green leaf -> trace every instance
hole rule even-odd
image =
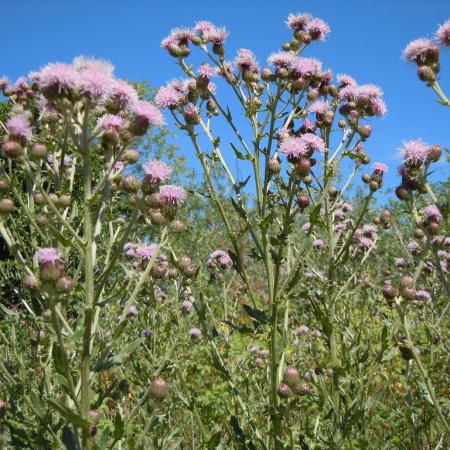
[[[221,431],[217,432],[209,439],[207,446],[207,449],[210,450],[214,450],[219,445],[221,437]]]
[[[63,427],[62,436],[62,441],[64,444],[67,450],[81,450],[81,446],[78,437],[74,432],[72,427],[66,425],[66,426]]]
[[[235,145],[231,142],[230,143],[230,144],[233,150],[236,155],[237,158],[241,160],[248,160],[250,159],[248,155],[245,155],[237,149]]]
[[[266,324],[269,323],[269,319],[266,314],[266,313],[260,310],[252,308],[251,306],[244,304],[243,305],[244,309],[248,315],[258,322],[262,324]]]
[[[52,399],[48,399],[47,402],[55,409],[70,423],[80,428],[88,426],[88,422],[79,414],[69,408],[65,405],[56,400]]]
[[[123,437],[124,431],[124,422],[122,417],[119,410],[118,412],[117,410],[114,421],[114,431],[113,436],[114,434],[114,439],[118,441],[119,440]]]

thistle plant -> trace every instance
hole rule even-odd
[[[169,243],[173,225],[180,227],[176,219],[177,209],[187,196],[182,187],[166,184],[172,170],[162,161],[149,161],[144,164],[144,176],[141,181],[133,175],[140,153],[133,147],[150,126],[160,127],[164,123],[162,115],[156,106],[140,99],[132,85],[113,76],[113,67],[109,62],[79,57],[71,64],[55,63],[18,80],[14,85],[3,84],[3,91],[10,101],[10,117],[1,125],[5,132],[2,148],[1,173],[0,234],[20,264],[24,286],[30,293],[31,304],[22,296],[23,307],[34,328],[41,329],[41,339],[50,334],[51,346],[38,346],[33,351],[36,359],[47,362],[38,368],[44,380],[41,402],[32,392],[26,403],[56,443],[80,442],[83,448],[91,448],[94,442],[98,412],[106,397],[101,387],[102,371],[114,365],[114,354],[123,342],[119,339],[138,313],[137,301],[145,289],[147,297],[155,299],[155,294],[172,265],[162,251]],[[26,234],[17,235],[14,223],[16,217],[25,218]],[[15,355],[15,366],[24,378],[27,370],[20,355]],[[14,350],[13,337],[2,334],[3,343]],[[3,376],[14,385],[14,376],[2,365]],[[115,285],[118,281],[124,290],[119,298]],[[137,224],[144,224],[145,234],[137,233]],[[133,262],[127,267],[125,258],[132,258]],[[111,314],[118,320],[104,321]],[[45,414],[51,414],[54,419],[44,418]]]

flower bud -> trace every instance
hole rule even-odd
[[[358,132],[363,139],[370,137],[372,130],[371,126],[370,124],[366,124],[358,127]]]
[[[183,255],[178,259],[177,264],[178,269],[182,271],[191,266],[192,266],[192,259],[187,255]]]
[[[401,185],[395,189],[395,193],[398,199],[401,200],[405,200],[408,198],[409,194],[408,190],[405,186]]]
[[[122,176],[121,185],[121,186],[125,191],[130,192],[135,192],[138,190],[139,186],[139,182],[136,177],[135,177],[131,175],[127,175],[123,177]]]
[[[297,203],[300,208],[303,209],[309,206],[310,202],[310,198],[308,194],[306,193],[301,193],[297,198]]]
[[[5,179],[0,179],[0,192],[5,191],[7,191],[9,188],[9,182]]]
[[[432,162],[436,162],[440,159],[442,152],[442,147],[439,145],[432,145],[428,150],[427,159]]]
[[[46,145],[41,143],[35,143],[31,148],[29,154],[32,159],[40,160],[46,158],[48,153],[48,150]]]
[[[285,399],[291,396],[292,394],[292,392],[290,388],[287,384],[283,383],[281,384],[279,384],[277,388],[277,393],[279,397]]]
[[[436,75],[432,68],[430,66],[426,65],[422,65],[418,67],[417,72],[419,79],[426,82],[431,83],[432,83],[437,80],[436,79]]]
[[[166,265],[163,264],[159,264],[154,267],[153,268],[151,272],[153,278],[157,279],[161,279],[165,277],[168,269]]]
[[[440,227],[438,222],[434,221],[429,221],[426,226],[428,233],[434,236],[438,234],[439,234]]]
[[[180,220],[175,220],[170,223],[170,227],[173,232],[176,233],[184,232],[187,228],[187,227],[186,223]]]
[[[163,214],[158,210],[153,209],[149,211],[149,218],[152,224],[158,226],[163,224],[167,221],[166,220]]]
[[[23,155],[24,154],[24,150],[21,145],[17,142],[12,140],[6,140],[2,145],[2,149],[4,154],[8,157],[14,159],[19,157]]]
[[[164,401],[168,396],[168,385],[165,380],[160,377],[159,377],[153,381],[150,386],[150,395],[154,400],[159,401]]]
[[[33,291],[39,288],[39,282],[37,278],[33,275],[28,274],[28,275],[25,276],[22,281],[25,288],[30,291]]]
[[[14,209],[15,207],[14,203],[11,199],[7,198],[3,198],[1,199],[0,200],[0,215],[2,216],[6,216],[11,213]]]
[[[138,150],[134,149],[127,149],[124,153],[122,157],[122,160],[127,163],[132,164],[138,161],[139,159],[140,154]]]
[[[294,167],[296,172],[299,176],[303,177],[308,176],[311,170],[311,164],[310,160],[305,158],[301,158],[296,164]]]
[[[393,300],[398,295],[398,291],[395,287],[388,283],[385,283],[382,289],[382,293],[385,299],[388,300]]]
[[[285,371],[283,377],[283,383],[287,384],[291,389],[295,391],[300,383],[300,378],[299,373],[297,369],[293,367],[287,367]]]
[[[298,389],[298,393],[301,395],[307,395],[310,393],[311,389],[310,385],[307,383],[301,383]]]
[[[280,172],[281,168],[281,163],[279,158],[278,157],[274,157],[270,159],[268,164],[270,173],[274,175],[278,174]]]
[[[74,283],[73,279],[67,276],[63,276],[57,280],[55,287],[56,291],[60,294],[65,294],[69,292],[73,289],[74,285]]]

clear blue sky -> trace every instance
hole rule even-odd
[[[367,142],[367,151],[372,159],[387,162],[391,168],[386,181],[388,185],[394,186],[397,178],[394,168],[398,165],[397,149],[402,140],[417,138],[450,147],[450,110],[437,104],[433,92],[417,79],[414,66],[403,62],[400,57],[401,51],[410,40],[417,37],[431,37],[438,25],[450,17],[450,0],[376,0],[254,1],[246,0],[210,1],[112,0],[1,0],[0,40],[2,44],[2,62],[0,73],[14,79],[51,61],[70,61],[76,56],[82,54],[111,60],[115,64],[117,75],[137,81],[146,79],[155,87],[180,74],[173,60],[160,47],[160,41],[175,26],[192,26],[196,20],[207,19],[219,25],[225,25],[231,31],[227,47],[230,58],[240,46],[254,50],[261,62],[291,36],[284,22],[290,12],[309,11],[327,21],[332,31],[325,43],[312,45],[307,55],[317,57],[335,73],[343,72],[351,74],[361,83],[373,82],[384,89],[389,112],[383,120],[373,120],[373,137]],[[442,85],[450,94],[450,49],[442,54]],[[189,157],[191,151],[185,138],[179,138],[183,153]],[[445,168],[444,164],[439,164],[438,170],[443,177]]]

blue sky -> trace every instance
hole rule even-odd
[[[389,113],[383,120],[373,120],[373,136],[367,143],[366,148],[371,159],[385,162],[391,166],[386,185],[395,186],[397,178],[394,168],[398,164],[397,149],[402,140],[421,138],[428,142],[450,147],[450,110],[437,104],[433,92],[417,79],[414,66],[403,62],[400,57],[402,48],[413,38],[432,36],[438,25],[450,17],[450,0],[420,0],[334,1],[330,0],[300,1],[241,1],[121,0],[27,0],[2,0],[2,21],[0,29],[0,40],[3,44],[0,74],[14,79],[51,61],[70,61],[76,56],[82,54],[111,60],[116,65],[116,75],[134,80],[148,80],[152,86],[159,86],[180,73],[175,63],[160,47],[160,41],[174,26],[192,26],[196,20],[206,19],[228,28],[231,34],[227,42],[227,53],[231,57],[239,47],[252,48],[262,62],[290,36],[284,22],[290,12],[308,11],[328,22],[332,30],[326,42],[312,45],[306,54],[318,58],[335,73],[349,73],[362,83],[372,82],[384,88]],[[442,86],[450,93],[450,49],[442,53]],[[184,154],[192,161],[193,154],[186,139],[181,136],[178,140]],[[437,167],[440,177],[444,175],[445,166],[441,164]]]

